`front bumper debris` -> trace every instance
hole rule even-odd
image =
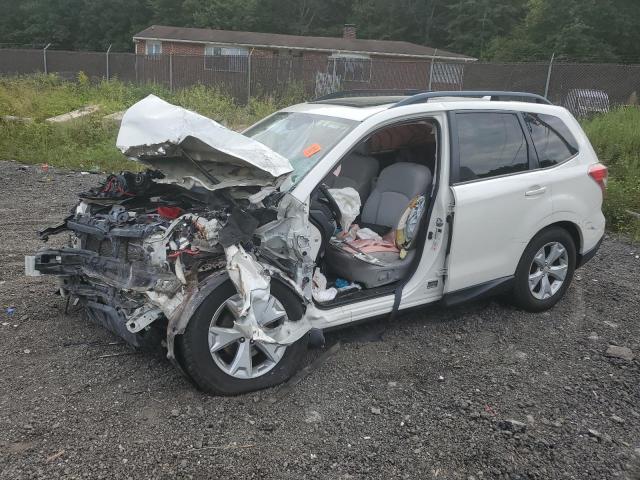
[[[47,274],[59,276],[82,276],[119,289],[140,292],[154,291],[173,296],[181,288],[181,283],[176,276],[165,272],[141,262],[132,262],[128,263],[116,258],[101,256],[92,251],[68,248],[60,249],[47,249],[39,251],[33,258],[33,269],[41,274]]]

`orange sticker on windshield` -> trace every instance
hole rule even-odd
[[[308,158],[312,157],[314,155],[320,151],[321,151],[321,147],[320,145],[316,143],[311,145],[305,149],[303,150],[303,154]]]

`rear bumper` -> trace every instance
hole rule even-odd
[[[591,249],[579,255],[576,260],[576,269],[581,267],[593,258],[597,253],[604,239],[604,234],[599,240],[595,246]]]

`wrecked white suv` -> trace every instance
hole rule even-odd
[[[80,300],[90,318],[138,347],[165,342],[169,357],[203,390],[220,394],[236,394],[279,384],[300,368],[311,332],[316,339],[326,329],[437,302],[447,305],[489,294],[504,293],[525,310],[540,311],[551,307],[565,294],[575,269],[596,254],[605,230],[601,207],[607,174],[576,120],[568,111],[534,95],[502,92],[434,92],[415,95],[336,95],[276,112],[239,135],[202,116],[150,96],[126,112],[116,144],[124,154],[147,165],[148,171],[109,176],[104,184],[80,195],[80,202],[62,224],[39,232],[43,239],[63,231],[71,234],[67,248],[42,249],[25,261],[29,275],[52,274],[59,277],[61,295]]]

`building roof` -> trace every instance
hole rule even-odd
[[[209,43],[255,47],[281,48],[285,49],[330,52],[343,52],[400,57],[429,58],[471,61],[476,59],[467,56],[429,47],[402,41],[354,39],[335,37],[321,37],[235,31],[177,27],[154,25],[134,35],[133,40],[154,40],[195,43]]]

